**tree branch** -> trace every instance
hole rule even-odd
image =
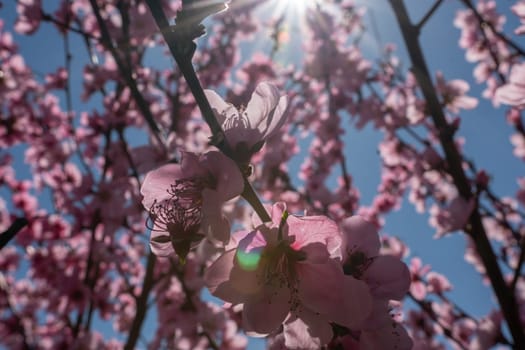
[[[160,2],[152,0],[146,0],[154,19],[168,46],[172,55],[174,58],[194,97],[204,119],[210,128],[212,135],[212,144],[222,151],[225,155],[233,159],[233,153],[226,140],[221,126],[218,122],[201,85],[191,61],[193,53],[195,49],[195,45],[191,36],[184,36],[176,30],[177,25],[171,26],[166,18]],[[250,203],[263,222],[272,221],[243,172],[241,165],[238,164],[239,168],[243,174],[244,180],[244,189],[242,195],[244,199]]]
[[[420,32],[422,28],[426,23],[432,16],[439,7],[443,2],[443,0],[437,0],[434,4],[429,10],[417,24],[415,25],[418,31],[419,32]]]
[[[148,307],[147,304],[150,293],[154,285],[154,270],[156,262],[156,258],[154,254],[150,252],[147,259],[146,271],[141,293],[136,299],[136,312],[129,333],[128,338],[124,347],[125,350],[130,350],[134,349],[141,333],[141,328],[147,312]]]
[[[6,246],[9,241],[28,224],[28,220],[25,218],[16,218],[14,222],[12,223],[8,229],[1,234],[0,235],[0,250],[5,246]]]
[[[160,130],[155,121],[152,113],[149,107],[149,103],[144,98],[139,90],[131,72],[131,67],[126,66],[117,51],[112,42],[109,32],[101,15],[99,7],[96,0],[89,0],[100,29],[102,38],[101,39],[104,46],[112,55],[118,67],[120,74],[124,79],[127,85],[130,89],[132,95],[138,107],[146,121],[154,136],[160,145],[165,145],[160,136]]]
[[[448,124],[433,85],[423,53],[419,43],[417,27],[411,24],[406,8],[402,0],[389,0],[401,30],[413,67],[414,74],[420,86],[427,103],[433,123],[439,132],[439,137],[449,168],[449,172],[460,195],[467,200],[473,198],[471,187],[462,167],[462,159],[455,145],[451,128]],[[480,256],[513,338],[515,348],[525,349],[525,335],[521,324],[516,301],[514,293],[505,282],[491,245],[489,241],[478,210],[476,209],[472,212],[465,230],[473,240],[477,251]]]

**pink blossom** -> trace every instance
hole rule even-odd
[[[184,153],[180,164],[168,164],[148,173],[141,188],[141,192],[143,196],[143,205],[150,213],[153,224],[150,243],[154,254],[161,256],[167,256],[175,251],[179,256],[184,257],[194,243],[198,242],[205,236],[224,243],[229,241],[229,224],[220,211],[222,203],[239,195],[243,188],[243,179],[235,163],[218,151],[211,151],[200,156],[190,153]]]
[[[366,284],[350,276],[345,276],[339,262],[341,237],[337,225],[325,216],[288,217],[284,223],[283,215],[285,208],[284,203],[277,203],[271,210],[272,223],[261,224],[251,232],[239,232],[240,240],[237,249],[229,250],[210,266],[205,275],[206,282],[212,294],[232,304],[243,304],[243,321],[245,330],[259,334],[267,334],[275,332],[283,322],[286,347],[318,348],[332,339],[332,331],[329,322],[334,322],[348,326],[355,326],[364,320],[371,311],[371,298]]]
[[[524,136],[520,133],[515,133],[510,136],[510,141],[511,143],[514,147],[513,154],[517,157],[523,160],[525,160],[525,140]]]
[[[525,178],[521,177],[523,178],[518,178],[517,181],[519,186],[519,190],[517,191],[516,196],[517,200],[519,201],[522,206],[525,206]]]
[[[429,292],[441,295],[446,291],[448,291],[452,290],[452,286],[447,277],[441,274],[432,271],[427,274],[428,290]]]
[[[501,328],[502,316],[500,312],[493,311],[488,315],[484,317],[477,323],[475,331],[473,336],[470,342],[469,349],[488,349],[497,344],[498,337],[501,337]]]
[[[444,105],[453,113],[458,113],[460,109],[474,109],[478,104],[477,98],[466,96],[466,94],[470,88],[468,83],[466,81],[457,79],[446,82],[442,73],[438,72],[436,75],[436,87],[438,91],[442,96]]]
[[[410,277],[408,269],[404,263],[396,257],[389,255],[379,256],[380,242],[379,237],[374,226],[358,216],[354,216],[344,220],[342,224],[342,231],[344,235],[343,260],[343,264],[346,274],[351,275],[366,282],[370,287],[372,295],[375,297],[387,300],[392,299],[401,300],[408,290],[410,283]]]
[[[41,0],[18,0],[17,7],[18,17],[15,24],[15,30],[20,33],[25,34],[31,34],[35,32],[38,28],[40,24],[42,16]]]
[[[68,77],[69,79],[68,72],[65,68],[61,67],[56,71],[47,75],[46,75],[45,79],[46,83],[46,87],[49,89],[63,89],[67,86],[67,82]]]
[[[266,139],[273,135],[286,122],[286,116],[285,112],[287,104],[287,96],[280,96],[278,89],[273,85],[264,81],[257,86],[246,107],[242,106],[238,108],[229,103],[225,102],[217,93],[211,90],[205,90],[205,94],[213,109],[217,120],[222,127],[224,131],[226,139],[234,154],[235,159],[242,162],[248,162],[252,154],[260,150]]]
[[[522,107],[525,103],[525,63],[520,63],[512,66],[510,74],[508,83],[500,87],[496,90],[495,97],[496,101],[502,103],[507,104],[513,106]]]
[[[427,290],[426,285],[423,279],[429,272],[431,268],[428,264],[423,266],[421,259],[417,257],[413,257],[410,262],[410,272],[412,281],[410,287],[410,292],[416,300],[423,300],[427,294]]]
[[[372,312],[369,316],[355,331],[359,330],[359,349],[378,349],[391,348],[394,343],[397,349],[411,349],[412,342],[403,326],[391,318],[389,311],[388,300],[401,300],[408,291],[410,283],[410,276],[407,266],[397,258],[391,255],[379,256],[380,240],[374,225],[366,221],[361,216],[353,216],[344,220],[341,225],[344,240],[343,253],[343,265],[345,273],[367,283],[374,300]]]
[[[511,8],[514,13],[520,18],[521,25],[517,28],[515,30],[515,34],[516,34],[520,35],[525,34],[525,3],[524,1],[520,1],[513,6]]]
[[[459,230],[462,230],[467,223],[470,216],[475,207],[476,203],[473,198],[467,201],[463,197],[457,196],[445,207],[440,207],[434,204],[430,209],[430,213],[429,224],[437,229],[437,231],[434,237],[436,238],[440,238],[447,233]]]

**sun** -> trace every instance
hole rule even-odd
[[[311,8],[322,2],[321,0],[276,0],[273,2],[274,12],[277,13],[285,13],[291,15],[298,16],[296,15],[302,16],[308,8]]]
[[[287,6],[289,11],[299,12],[300,13],[304,12],[307,8],[310,8],[320,2],[319,0],[282,0],[280,1],[286,5],[284,6]]]

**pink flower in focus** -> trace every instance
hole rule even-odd
[[[200,156],[190,153],[184,153],[180,164],[167,164],[147,174],[141,189],[143,197],[143,205],[149,212],[153,224],[150,243],[153,252],[159,256],[168,256],[175,251],[180,257],[184,258],[193,244],[197,243],[205,236],[226,244],[229,240],[229,224],[221,212],[222,203],[239,195],[243,189],[243,179],[235,163],[218,151],[211,151]]]
[[[205,90],[206,97],[214,111],[216,119],[222,127],[224,131],[226,139],[233,152],[233,157],[240,162],[249,162],[252,154],[260,150],[266,139],[273,135],[282,126],[286,120],[285,112],[287,105],[287,97],[280,95],[278,89],[273,85],[267,82],[263,82],[258,85],[253,93],[251,98],[246,107],[242,106],[238,108],[229,103],[225,102],[217,93],[211,90]]]
[[[205,275],[206,282],[212,294],[232,304],[243,304],[243,321],[245,330],[261,334],[268,334],[278,330],[283,322],[286,348],[318,348],[330,341],[333,335],[329,321],[348,326],[355,326],[364,320],[371,311],[371,298],[366,284],[349,276],[345,276],[339,262],[341,237],[337,225],[327,217],[321,216],[299,217],[289,216],[286,221],[282,220],[285,207],[281,202],[273,206],[271,213],[272,223],[261,224],[253,232],[239,232],[240,239],[238,247],[225,253],[209,267]]]
[[[343,266],[345,273],[365,282],[369,286],[373,299],[373,309],[368,318],[353,331],[359,331],[359,349],[384,349],[388,348],[405,349],[411,349],[412,342],[403,326],[392,317],[390,313],[389,300],[401,300],[408,291],[410,284],[410,274],[406,265],[399,259],[391,255],[379,255],[380,245],[380,240],[375,226],[359,216],[352,216],[342,222],[341,227],[343,234]]]
[[[380,241],[376,228],[371,224],[359,216],[353,216],[344,220],[341,226],[343,234],[343,265],[345,273],[359,279],[364,281],[369,285],[371,292],[374,297],[386,300],[401,300],[409,289],[410,281],[410,275],[407,266],[399,259],[390,255],[379,255]]]
[[[495,101],[513,106],[522,107],[525,105],[525,62],[520,64],[516,64],[512,66],[511,71],[509,75],[509,82],[502,86],[497,89],[495,95]]]

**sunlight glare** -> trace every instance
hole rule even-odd
[[[289,10],[290,11],[302,13],[308,8],[314,6],[317,2],[317,0],[283,0],[285,1],[281,1],[286,4]]]

